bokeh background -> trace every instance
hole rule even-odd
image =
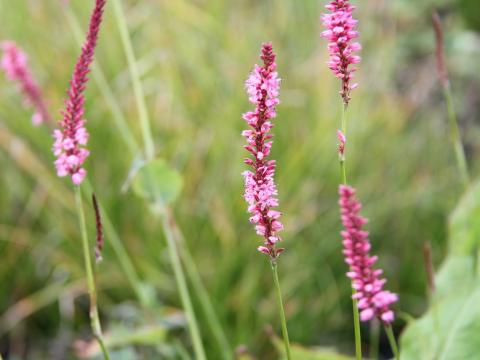
[[[151,117],[157,154],[183,174],[184,189],[173,209],[232,348],[241,347],[257,359],[278,359],[270,334],[280,332],[268,259],[255,251],[259,241],[249,222],[243,197],[243,138],[239,135],[245,125],[240,115],[250,108],[242,84],[258,57],[261,42],[271,40],[277,53],[282,86],[272,157],[278,160],[277,180],[285,223],[284,246],[288,249],[281,257],[279,269],[285,299],[291,340],[304,346],[329,346],[352,355],[353,341],[350,290],[341,253],[337,199],[339,173],[335,137],[341,107],[337,81],[327,68],[326,40],[320,38],[320,17],[325,1],[316,0],[174,0],[123,1]],[[348,179],[357,187],[369,224],[372,244],[388,279],[388,289],[400,294],[395,332],[400,333],[407,315],[418,316],[425,310],[427,302],[422,250],[425,240],[432,243],[434,264],[438,266],[445,254],[446,219],[463,191],[449,139],[446,112],[435,70],[434,37],[430,20],[431,10],[438,8],[444,24],[447,57],[461,130],[472,174],[477,174],[480,148],[478,118],[480,79],[480,5],[477,0],[355,0],[363,49],[358,74],[359,88],[353,92],[349,115]],[[81,246],[70,181],[55,177],[49,128],[30,126],[31,111],[24,108],[16,87],[0,75],[0,352],[9,359],[66,359],[79,357],[91,343]],[[95,59],[107,82],[91,81],[87,93],[87,114],[91,154],[87,166],[91,182],[154,304],[150,309],[141,308],[124,274],[107,236],[102,261],[96,268],[102,321],[107,333],[130,334],[152,326],[157,330],[140,341],[128,339],[118,347],[117,359],[182,359],[191,350],[159,220],[150,214],[146,203],[122,187],[139,153],[136,143],[128,143],[116,121],[123,116],[137,142],[141,144],[139,118],[126,61],[112,7],[108,3]],[[59,0],[0,0],[0,40],[14,40],[28,53],[32,71],[41,85],[50,108],[57,118],[79,49],[75,33],[75,20],[84,33],[93,1],[70,0],[65,8]],[[209,359],[222,359],[197,300],[194,300]],[[91,239],[95,233],[93,211],[86,213]],[[381,338],[380,359],[389,356],[388,344]],[[364,347],[368,349],[370,327],[363,325]]]

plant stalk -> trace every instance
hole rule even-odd
[[[190,280],[196,294],[201,305],[213,335],[218,343],[219,348],[223,355],[223,360],[228,360],[232,358],[232,350],[226,337],[224,332],[209,296],[200,276],[199,272],[181,231],[172,213],[171,209],[167,209],[168,223],[176,239],[176,242],[180,249],[180,256],[183,260],[183,261],[187,275]]]
[[[341,124],[341,128],[344,135],[346,139],[343,155],[339,159],[340,163],[341,173],[341,183],[347,186],[346,163],[346,153],[348,141],[347,136],[347,106],[342,101]],[[362,360],[361,336],[360,321],[357,300],[352,298],[352,307],[354,323],[355,345],[356,360]],[[352,287],[352,294],[353,296],[356,292]]]
[[[445,99],[447,110],[450,129],[451,140],[453,144],[456,160],[461,179],[465,187],[469,186],[470,180],[467,162],[465,153],[461,138],[456,114],[453,99],[451,88],[448,83],[443,86],[443,94]]]
[[[136,102],[138,107],[141,130],[145,147],[145,155],[147,160],[152,160],[154,157],[154,142],[151,128],[143,89],[132,44],[129,34],[125,14],[121,2],[123,0],[114,0],[113,3],[117,24],[120,34],[124,50],[127,58],[129,70],[134,90]]]
[[[400,355],[396,341],[391,325],[385,325],[385,329],[391,348],[396,360],[400,360]]]
[[[192,303],[186,281],[185,275],[183,271],[178,252],[177,245],[166,214],[161,214],[163,231],[167,241],[167,245],[174,273],[175,278],[180,295],[182,306],[185,312],[189,326],[189,329],[193,344],[194,351],[197,360],[207,360],[201,339],[200,332],[194,312]]]
[[[381,329],[379,320],[375,317],[370,323],[370,345],[369,358],[373,360],[379,359],[378,358],[379,347],[380,335],[380,331]]]
[[[289,339],[287,325],[282,296],[278,274],[276,260],[271,260],[271,265],[276,291],[276,293],[281,322],[283,339],[284,343],[287,360],[291,360],[292,359]]]
[[[80,186],[75,186],[75,195],[77,211],[79,219],[79,223],[81,231],[83,253],[86,271],[87,280],[87,284],[90,300],[90,309],[89,313],[92,331],[100,346],[104,359],[109,360],[110,358],[103,338],[97,306],[97,295],[93,273],[92,262],[91,263],[90,250],[86,226],[85,216],[82,203],[82,198]]]

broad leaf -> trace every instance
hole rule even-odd
[[[136,194],[146,199],[156,206],[165,206],[173,202],[180,194],[183,184],[181,175],[164,161],[160,159],[158,159],[144,165],[144,166],[139,169],[133,181],[133,189]]]
[[[355,358],[344,355],[337,353],[334,349],[321,347],[311,348],[302,347],[301,345],[291,344],[291,354],[293,359],[298,360],[353,360]],[[281,359],[286,359],[284,345],[283,340],[276,336],[272,336],[272,340],[277,350],[281,355]]]
[[[478,182],[468,190],[463,196],[455,210],[451,215],[449,225],[449,253],[457,255],[471,255],[480,244],[480,182]]]
[[[480,244],[480,184],[476,183],[464,196],[451,216],[449,226],[449,253],[439,270],[435,275],[436,291],[432,299],[430,308],[421,318],[410,323],[401,338],[401,352],[402,360],[458,360],[479,358],[480,354],[480,292],[480,275],[477,268],[477,250]]]

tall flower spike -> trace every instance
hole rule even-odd
[[[337,78],[342,80],[342,88],[340,92],[346,107],[350,100],[350,92],[359,85],[357,83],[351,84],[351,80],[354,76],[356,69],[349,66],[359,63],[361,58],[354,54],[362,49],[360,43],[351,41],[360,35],[355,29],[358,21],[352,18],[352,13],[355,7],[349,3],[349,0],[332,0],[325,8],[331,12],[328,14],[322,14],[323,25],[328,29],[321,33],[321,36],[328,40],[328,50],[331,58],[327,64]]]
[[[284,249],[275,246],[281,239],[278,234],[284,227],[279,220],[281,213],[274,209],[279,205],[278,194],[274,179],[276,164],[275,160],[268,160],[272,143],[273,135],[269,133],[273,126],[271,119],[276,118],[276,107],[279,103],[279,90],[280,80],[276,71],[275,55],[270,43],[262,44],[261,55],[264,65],[262,66],[256,65],[246,81],[245,87],[251,103],[255,105],[255,109],[244,114],[243,118],[251,128],[242,132],[247,141],[245,149],[253,155],[253,159],[249,158],[245,159],[245,163],[252,167],[253,171],[246,171],[242,174],[245,179],[245,190],[244,197],[248,204],[248,211],[251,215],[250,222],[255,225],[257,234],[264,238],[264,245],[258,247],[258,251],[269,255],[271,259],[276,259]]]
[[[32,117],[32,121],[33,125],[37,126],[49,120],[50,116],[42,96],[41,91],[37,83],[34,79],[28,67],[28,59],[26,53],[13,42],[11,41],[6,41],[1,44],[3,52],[3,56],[1,60],[1,66],[7,77],[10,80],[17,83],[18,88],[24,97],[25,105],[33,107],[35,112]]]
[[[86,175],[86,171],[82,166],[90,152],[85,148],[89,135],[85,127],[86,121],[83,116],[85,111],[84,106],[85,100],[84,93],[88,79],[88,75],[93,58],[106,0],[96,0],[94,9],[91,16],[88,33],[79,58],[75,66],[67,96],[65,103],[65,110],[62,112],[63,118],[60,122],[61,130],[55,130],[53,134],[55,141],[53,147],[54,154],[57,158],[55,164],[58,176],[62,177],[70,175],[73,183],[80,186]]]
[[[340,199],[339,202],[342,222],[345,230],[341,232],[343,239],[345,261],[349,266],[349,271],[347,275],[352,281],[352,286],[356,291],[353,298],[358,300],[358,307],[360,311],[360,319],[363,321],[368,321],[377,316],[386,326],[394,321],[394,312],[388,307],[398,300],[398,296],[390,291],[382,290],[386,280],[380,277],[382,273],[382,269],[374,269],[373,266],[377,260],[377,256],[370,256],[370,250],[371,246],[368,237],[368,232],[363,230],[363,226],[369,221],[358,214],[361,209],[361,205],[355,196],[356,192],[354,188],[344,185],[340,185],[339,190]]]

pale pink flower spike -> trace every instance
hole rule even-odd
[[[32,116],[32,125],[37,126],[50,120],[50,116],[42,96],[40,88],[32,75],[28,66],[28,59],[26,53],[12,41],[6,41],[1,44],[3,55],[1,61],[1,67],[9,80],[16,83],[20,91],[24,97],[25,106],[33,107],[35,112]]]
[[[358,307],[360,311],[360,319],[363,321],[368,321],[375,317],[379,318],[386,325],[392,323],[395,317],[393,312],[389,307],[398,300],[398,296],[390,291],[382,290],[386,280],[380,277],[382,273],[382,269],[375,269],[373,266],[377,260],[377,256],[370,256],[369,252],[371,247],[368,237],[368,232],[363,230],[363,226],[369,221],[358,214],[361,209],[361,205],[355,196],[355,189],[346,185],[340,185],[339,190],[340,199],[339,203],[341,211],[341,217],[345,230],[341,232],[343,239],[345,261],[349,266],[350,269],[347,275],[352,281],[352,286],[356,292],[352,297],[358,300]]]
[[[79,186],[83,181],[86,175],[86,171],[82,166],[90,152],[85,148],[89,135],[85,127],[86,120],[84,119],[85,103],[84,93],[88,79],[88,75],[93,59],[104,8],[106,0],[96,0],[95,7],[91,16],[87,38],[75,67],[65,103],[65,109],[63,112],[63,118],[60,122],[61,130],[54,130],[53,135],[55,139],[53,147],[53,152],[57,159],[55,162],[58,177],[70,175],[73,183]]]
[[[328,46],[330,57],[328,65],[336,77],[342,80],[342,88],[340,92],[346,107],[350,100],[350,92],[358,86],[356,83],[352,84],[350,82],[353,77],[356,69],[349,66],[359,63],[361,58],[354,54],[362,49],[360,43],[351,41],[359,36],[358,32],[355,31],[358,21],[352,18],[352,13],[355,7],[349,3],[349,0],[332,0],[325,8],[331,12],[328,14],[322,14],[323,25],[328,29],[320,34],[329,41]]]
[[[253,168],[253,171],[245,171],[243,175],[245,179],[245,190],[244,197],[248,204],[248,211],[251,215],[250,222],[255,225],[257,234],[264,238],[264,245],[258,247],[258,251],[269,255],[271,259],[276,259],[284,249],[274,247],[281,239],[277,233],[283,229],[283,225],[279,220],[281,213],[273,209],[279,205],[277,188],[274,179],[276,164],[275,160],[268,160],[272,143],[273,135],[269,133],[273,125],[270,120],[276,117],[276,105],[280,104],[278,100],[280,80],[276,71],[275,55],[270,42],[262,45],[261,57],[265,66],[255,65],[254,69],[246,81],[246,90],[249,97],[249,101],[255,105],[255,110],[246,113],[242,116],[251,128],[242,132],[247,141],[245,149],[253,155],[253,159],[248,157],[244,162]]]

